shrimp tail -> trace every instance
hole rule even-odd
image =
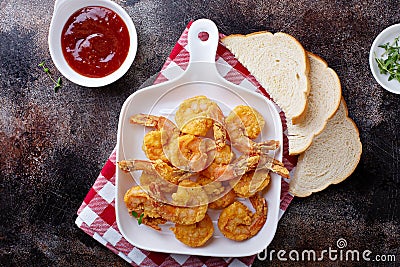
[[[117,162],[119,168],[123,171],[127,172],[131,172],[135,171],[142,170],[148,173],[151,173],[156,172],[156,168],[158,165],[156,164],[161,164],[157,161],[150,161],[144,160],[133,159],[129,160],[123,160],[119,162]]]
[[[260,155],[260,160],[258,164],[257,169],[267,169],[285,178],[290,178],[289,171],[284,165],[281,161],[275,159],[267,155],[262,155],[261,157]]]
[[[167,180],[173,180],[182,179],[182,177],[189,176],[193,174],[177,168],[169,166],[164,162],[160,160],[150,161],[133,159],[131,160],[124,160],[117,162],[118,166],[122,171],[127,172],[131,172],[141,170],[148,173],[153,173],[157,174],[162,177],[167,178],[172,178]],[[168,172],[169,168],[171,171],[171,173]],[[188,178],[183,178],[186,179]]]
[[[125,172],[129,172],[137,170],[139,170],[140,169],[136,169],[135,166],[137,167],[137,165],[135,163],[139,160],[123,160],[119,162],[117,162],[118,167],[123,171]]]
[[[249,169],[254,169],[256,168],[259,161],[260,156],[258,155],[250,156],[246,155],[242,155],[231,164],[217,167],[214,172],[215,172],[214,176],[219,178],[216,179],[219,181],[226,181],[234,179],[240,177],[246,173]]]
[[[219,167],[217,167],[214,174],[218,181],[226,181],[234,179],[240,177],[246,173],[247,171],[257,169],[257,170],[266,169],[278,174],[285,178],[290,178],[289,171],[285,168],[283,163],[267,155],[263,155],[255,154],[257,155],[249,156],[243,155],[231,164]]]
[[[159,120],[159,117],[152,115],[148,114],[144,114],[140,113],[142,114],[136,114],[130,117],[130,120],[129,120],[131,124],[137,124],[142,125],[148,127],[155,127],[157,128]]]
[[[262,154],[266,153],[271,150],[275,150],[279,147],[280,143],[279,141],[275,140],[268,140],[258,143],[253,143],[252,146],[251,153],[257,153],[255,154],[264,153]]]
[[[276,173],[285,178],[290,178],[289,170],[285,167],[283,163],[279,161],[274,159],[273,162],[273,164],[271,170],[272,172]]]
[[[168,133],[164,137],[163,135],[164,139],[165,137],[169,139],[174,134],[175,138],[179,134],[179,130],[174,123],[165,117],[161,116],[157,116],[153,115],[140,113],[141,114],[136,114],[131,116],[129,120],[131,124],[137,124],[142,125],[148,127],[153,127],[157,129],[158,130],[163,130]]]

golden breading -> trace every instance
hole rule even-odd
[[[250,198],[251,202],[256,211],[255,213],[252,213],[248,207],[242,203],[238,201],[236,201],[232,204],[223,210],[220,215],[218,221],[218,227],[223,235],[228,238],[237,241],[242,241],[250,238],[257,234],[261,229],[266,222],[267,212],[267,204],[265,199],[257,194]]]
[[[175,115],[175,120],[179,128],[183,133],[196,135],[197,136],[206,136],[207,132],[213,127],[214,137],[217,149],[218,150],[222,148],[225,144],[226,135],[224,119],[224,115],[219,107],[216,103],[205,96],[196,96],[183,101],[178,108]]]
[[[258,137],[258,136],[261,132],[265,124],[265,121],[263,117],[258,111],[253,108],[249,106],[240,105],[235,107],[235,108],[231,111],[237,115],[233,117],[232,112],[226,119],[227,123],[231,121],[230,120],[234,119],[238,119],[241,121],[245,128],[245,135],[249,137],[250,139],[254,139]]]
[[[213,222],[207,213],[203,220],[194,224],[186,225],[175,224],[175,227],[171,227],[170,230],[174,233],[176,238],[183,243],[188,246],[193,247],[199,247],[204,245],[212,236],[214,232]]]
[[[168,160],[163,151],[163,147],[161,138],[162,136],[161,131],[150,131],[144,136],[142,148],[146,155],[148,159],[153,160],[161,159],[162,161],[167,162],[168,162]]]
[[[261,169],[256,171],[250,171],[246,173],[241,177],[239,181],[236,182],[236,180],[232,182],[233,189],[236,194],[240,197],[246,198],[251,196],[260,191],[261,191],[269,185],[270,179],[270,171],[265,169]]]

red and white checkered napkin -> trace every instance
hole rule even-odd
[[[124,239],[117,227],[115,211],[115,195],[116,151],[114,149],[93,186],[88,193],[77,213],[76,225],[88,234],[134,266],[247,266],[251,266],[255,258],[255,255],[247,257],[235,258],[224,258],[171,254],[147,251],[135,247]],[[268,93],[259,84],[246,68],[241,65],[227,49],[220,43],[217,50],[216,61],[222,74],[226,79],[247,89],[259,92],[269,98]],[[160,83],[175,78],[179,73],[177,69],[182,72],[187,68],[189,57],[189,53],[185,48],[187,44],[187,33],[191,23],[189,23],[175,46],[157,78],[155,83]],[[288,191],[288,181],[282,178],[281,204],[280,207],[280,215],[281,217],[291,201],[293,197]],[[283,147],[283,162],[288,169],[293,171],[297,161],[297,157],[292,157],[288,155],[288,141],[286,135],[284,134],[283,138],[284,142]],[[284,133],[286,132],[286,121],[283,112],[280,112]],[[180,67],[173,70],[175,71],[170,71],[172,67]]]

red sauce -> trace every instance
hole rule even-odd
[[[89,6],[76,11],[68,20],[63,29],[61,39],[62,50],[65,58],[70,67],[80,74],[88,77],[97,78],[104,77],[116,71],[122,64],[127,56],[130,44],[129,32],[124,22],[118,14],[108,8],[96,6]]]

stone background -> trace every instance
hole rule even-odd
[[[358,1],[352,0],[318,1],[308,0],[290,1],[218,0],[168,1],[140,0],[118,1],[128,12],[137,27],[139,42],[138,52],[134,64],[123,78],[111,85],[101,88],[83,88],[63,79],[64,85],[58,93],[53,93],[51,81],[36,65],[44,59],[55,76],[59,74],[52,63],[48,49],[47,36],[54,3],[49,0],[0,0],[0,234],[0,266],[127,266],[124,260],[115,255],[75,226],[76,211],[115,145],[119,112],[124,100],[152,75],[158,72],[187,23],[197,18],[208,18],[215,21],[220,31],[226,34],[240,33],[244,34],[262,30],[287,32],[297,38],[306,49],[323,57],[341,78],[343,95],[348,104],[349,114],[359,127],[363,150],[361,161],[355,172],[345,181],[304,199],[296,197],[280,222],[276,235],[269,250],[294,250],[313,249],[317,251],[335,247],[338,238],[346,238],[349,249],[371,250],[374,254],[395,254],[398,263],[368,263],[372,266],[398,266],[400,259],[400,183],[400,96],[385,91],[374,80],[368,65],[369,48],[377,34],[390,25],[400,22],[400,1]],[[299,266],[367,266],[366,262],[333,262],[327,261],[317,263],[300,261]],[[294,266],[295,262],[279,262],[275,256],[273,261],[256,261],[254,266]]]

